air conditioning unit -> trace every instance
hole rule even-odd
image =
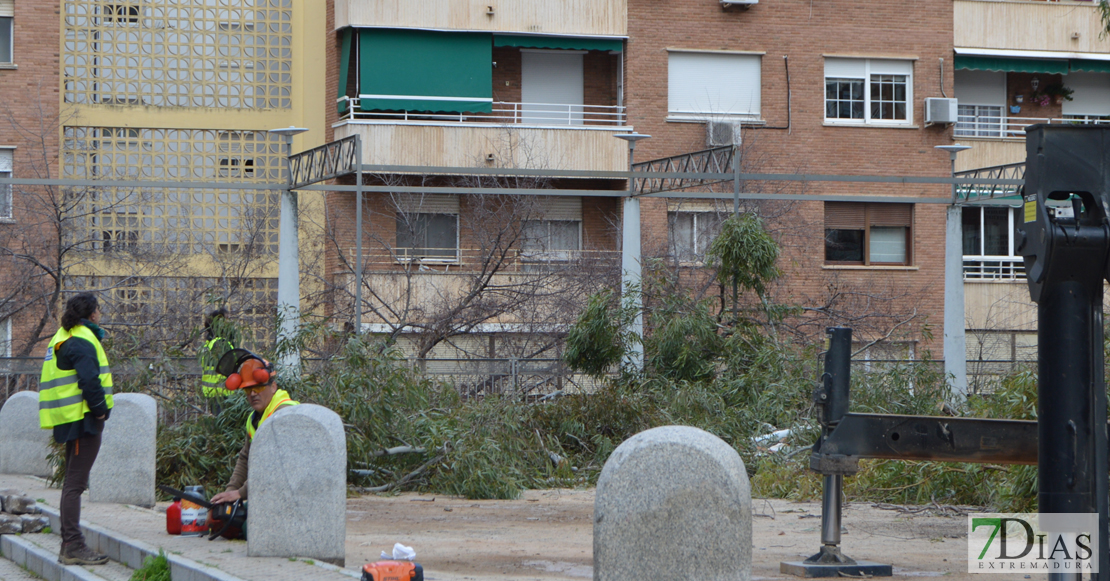
[[[957,99],[953,98],[925,98],[926,123],[937,124],[941,124],[956,123],[958,119],[958,112]]]
[[[741,141],[741,124],[732,122],[723,122],[711,121],[706,123],[706,143],[708,147],[715,147],[736,145],[740,145]]]

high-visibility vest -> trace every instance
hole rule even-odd
[[[76,370],[62,370],[58,368],[56,350],[59,345],[72,337],[83,339],[94,345],[99,365],[99,380],[104,391],[106,405],[110,410],[113,406],[112,386],[113,382],[109,363],[101,343],[92,331],[80,323],[69,330],[59,329],[49,343],[43,366],[39,387],[39,403],[40,427],[46,430],[58,425],[81,421],[90,410],[79,385]]]
[[[227,342],[233,349],[234,347],[230,342],[220,337],[215,337],[205,343],[206,354],[205,352],[202,357],[203,361],[203,368],[201,381],[202,385],[202,392],[205,397],[225,397],[231,395],[231,391],[224,386],[225,376],[219,374],[214,370],[218,359],[212,351],[217,342],[222,341]]]
[[[288,393],[284,390],[278,389],[274,394],[269,404],[264,411],[258,423],[259,427],[281,407],[291,405],[298,405],[299,402],[292,400]],[[246,429],[249,437],[252,441],[257,430],[250,420],[253,413],[248,415],[246,423]]]

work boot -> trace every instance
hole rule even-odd
[[[59,562],[65,565],[98,565],[108,563],[108,556],[100,554],[92,550],[83,542],[76,542],[72,543],[63,543],[59,558]]]

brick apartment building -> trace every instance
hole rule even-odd
[[[705,150],[708,123],[736,132],[745,172],[946,176],[949,158],[933,146],[951,143],[951,126],[925,124],[923,98],[952,94],[951,8],[874,2],[834,7],[795,2],[726,6],[716,0],[653,1],[550,3],[541,0],[465,8],[446,2],[419,5],[342,0],[335,3],[335,34],[328,76],[339,101],[329,120],[336,138],[361,134],[369,184],[406,186],[483,185],[482,172],[467,177],[397,173],[397,166],[621,171],[627,168],[627,148],[612,133],[634,131],[653,136],[636,147],[637,161]],[[947,186],[831,183],[745,184],[745,191],[871,197],[876,201],[746,202],[744,210],[761,212],[783,245],[786,276],[774,296],[812,308],[807,324],[811,332],[829,323],[854,324],[862,341],[883,341],[871,350],[876,357],[919,357],[927,348],[939,358],[943,306],[944,206],[897,202],[899,198],[944,197]],[[436,312],[390,313],[388,305],[409,296],[432,302],[432,287],[458,297],[482,268],[480,237],[471,226],[475,196],[375,192],[365,198],[368,308],[365,322],[378,333],[430,324]],[[625,180],[554,178],[542,187],[591,191],[589,196],[557,195],[537,200],[525,213],[514,262],[500,274],[533,274],[556,263],[585,265],[591,257],[613,266],[620,247],[621,200],[603,191],[626,189]],[[676,198],[643,198],[641,231],[644,257],[662,257],[694,271],[730,202]],[[481,325],[455,327],[472,338],[465,347],[459,340],[431,354],[478,353],[504,357],[484,333],[540,333],[566,327],[575,308],[526,323],[522,313],[505,309]],[[328,196],[335,242],[328,268],[336,287],[351,295],[354,197],[341,191]],[[441,250],[429,250],[436,230]],[[826,249],[826,229],[836,238]]]
[[[37,178],[55,177],[57,169],[59,98],[58,72],[59,68],[59,12],[56,4],[48,2],[16,2],[12,0],[0,0],[0,177]],[[0,358],[22,354],[27,343],[12,338],[25,337],[40,325],[47,301],[42,300],[43,291],[49,292],[50,283],[38,277],[31,279],[25,262],[6,253],[0,260],[0,276],[4,306],[17,305],[0,311]],[[10,185],[0,183],[0,246],[36,253],[46,233],[28,229],[26,225],[38,221],[32,213],[36,208],[21,204]]]

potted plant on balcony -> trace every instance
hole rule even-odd
[[[1071,101],[1073,100],[1072,96],[1074,90],[1061,84],[1058,84],[1045,87],[1043,94],[1051,98],[1057,104],[1061,104],[1064,100]]]

